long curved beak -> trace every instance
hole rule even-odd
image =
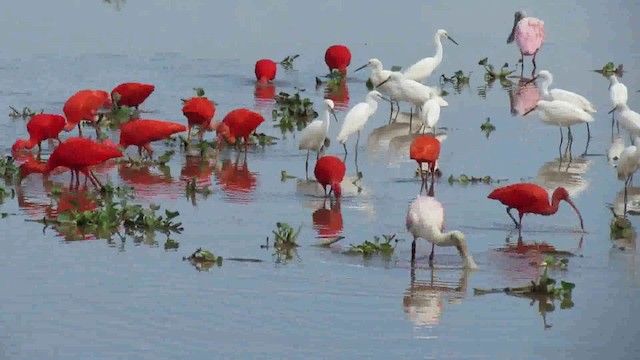
[[[392,78],[390,77],[388,77],[388,78],[377,85],[376,88],[378,88],[387,82]]]
[[[507,40],[507,44],[509,44],[513,42],[515,37],[515,30],[518,23],[519,22],[518,18],[515,18],[512,30]]]
[[[357,72],[367,67],[368,66],[368,62],[367,64],[365,64],[357,68],[354,72]]]
[[[530,80],[525,83],[524,86],[526,86],[533,82],[535,82],[537,80],[538,76],[533,77],[531,80]]]
[[[579,211],[571,199],[568,198],[564,200],[574,209],[578,216],[580,221],[581,230],[584,232],[584,228],[583,221],[582,217]]]
[[[338,121],[338,120],[334,110],[332,109],[330,109],[330,111],[334,118],[337,123]]]
[[[448,35],[447,34],[447,38],[452,42],[457,45],[459,45],[453,38]]]
[[[537,106],[535,107],[534,107],[526,112],[522,115],[523,117],[527,116],[527,115],[535,110],[536,110]]]

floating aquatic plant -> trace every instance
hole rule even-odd
[[[137,167],[155,166],[162,167],[166,167],[168,163],[172,158],[175,154],[175,150],[167,150],[156,159],[142,158],[120,158],[116,159],[116,162],[122,164],[126,164],[130,166]]]
[[[440,79],[441,85],[448,83],[452,84],[457,93],[460,93],[464,87],[469,85],[471,72],[466,76],[462,70],[458,70],[450,77],[445,76],[447,75],[442,74]]]
[[[199,194],[206,198],[210,195],[213,194],[213,190],[211,190],[208,186],[198,187],[197,188],[196,178],[193,178],[189,181],[188,181],[185,187],[186,196],[189,198],[194,198],[196,194]]]
[[[303,89],[296,89],[296,92],[292,95],[285,92],[281,92],[275,96],[275,100],[277,108],[272,110],[272,115],[273,121],[279,122],[273,126],[280,128],[283,134],[288,131],[292,132],[296,130],[301,130],[307,125],[308,121],[314,118],[318,115],[313,108],[313,102],[308,98],[302,98],[299,93],[305,91]]]
[[[13,182],[19,173],[19,169],[15,162],[15,159],[11,156],[6,156],[1,158],[0,159],[0,177],[4,179],[7,182]]]
[[[537,264],[536,265],[540,267],[547,267],[553,269],[567,270],[569,261],[569,259],[565,257],[563,258],[558,257],[551,255],[546,255],[545,254],[544,259],[541,263]]]
[[[188,260],[198,271],[207,271],[215,265],[221,267],[224,259],[220,256],[216,256],[210,251],[199,248],[193,253],[187,257],[183,257],[183,261]]]
[[[485,70],[485,81],[492,81],[496,79],[500,79],[505,78],[515,72],[517,70],[509,70],[509,63],[505,63],[498,71],[493,65],[488,63],[488,58],[483,58],[477,63],[483,66]]]
[[[297,54],[295,55],[291,55],[284,58],[280,63],[280,64],[286,71],[290,71],[293,70],[293,61],[301,55]]]
[[[449,185],[457,182],[463,184],[475,184],[479,183],[490,184],[494,183],[498,184],[502,182],[507,181],[507,179],[495,179],[490,176],[477,177],[471,176],[467,176],[466,174],[462,174],[458,177],[454,177],[452,174],[448,179]]]
[[[610,224],[610,238],[613,243],[615,247],[619,248],[620,250],[624,250],[628,247],[634,248],[635,240],[637,235],[635,230],[632,224],[626,217],[620,216],[614,216]]]
[[[298,247],[297,240],[299,234],[301,230],[301,226],[296,230],[286,223],[278,222],[276,224],[276,230],[271,231],[274,235],[274,247],[279,248],[285,248]]]
[[[481,124],[480,128],[482,132],[484,132],[486,136],[487,140],[488,139],[491,133],[496,130],[496,129],[495,125],[492,124],[489,117],[487,117],[485,122]]]
[[[343,253],[347,254],[362,254],[363,257],[369,257],[373,255],[378,254],[385,256],[388,256],[392,254],[399,241],[396,237],[396,233],[391,235],[382,235],[383,240],[378,236],[374,236],[372,241],[366,240],[361,244],[357,245],[350,244],[349,248]]]
[[[610,75],[614,75],[614,74],[619,77],[622,77],[623,73],[623,64],[619,64],[617,67],[613,62],[609,62],[600,69],[599,69],[593,71],[601,74],[606,77],[609,77]]]
[[[252,145],[258,145],[262,147],[273,145],[277,144],[276,140],[279,140],[279,138],[273,136],[267,135],[264,133],[258,133],[254,131],[250,136],[249,140],[249,144]]]
[[[284,182],[289,179],[293,179],[297,177],[289,175],[288,174],[285,170],[282,170],[281,173],[281,181]]]
[[[14,106],[10,106],[8,107],[12,110],[11,111],[8,115],[12,118],[17,119],[17,118],[28,119],[38,114],[38,113],[32,110],[28,107],[23,107],[22,111],[20,111],[13,107]],[[40,114],[44,113],[44,109],[40,109]]]
[[[12,200],[15,196],[15,191],[14,189],[10,189],[10,191],[7,191],[4,187],[0,186],[0,204],[4,203],[4,201],[6,197],[10,197]]]

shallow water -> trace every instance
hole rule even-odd
[[[180,242],[178,252],[163,250],[164,234],[142,242],[113,240],[70,241],[38,224],[25,221],[58,211],[45,194],[52,189],[37,174],[23,181],[15,200],[6,199],[0,211],[15,214],[0,220],[3,250],[0,254],[0,355],[10,359],[59,358],[197,358],[551,358],[630,358],[639,350],[636,300],[640,295],[640,263],[633,243],[621,251],[609,240],[610,203],[620,207],[622,186],[604,155],[611,141],[607,79],[591,71],[610,61],[626,64],[623,81],[630,89],[629,105],[636,110],[640,97],[636,65],[640,52],[631,21],[639,6],[620,1],[603,5],[590,2],[540,3],[527,11],[544,20],[548,39],[538,58],[539,69],[549,69],[555,76],[554,86],[577,91],[592,101],[598,110],[585,158],[586,128],[575,127],[572,161],[559,160],[557,129],[543,125],[534,113],[524,118],[511,114],[527,108],[533,90],[511,91],[497,83],[485,87],[477,61],[487,55],[493,64],[518,61],[517,48],[505,44],[518,3],[463,5],[451,1],[413,2],[397,8],[375,1],[364,7],[338,2],[238,2],[226,6],[203,1],[187,5],[166,0],[147,4],[124,2],[120,11],[98,0],[66,3],[13,2],[1,15],[0,109],[18,105],[60,114],[63,102],[79,88],[111,88],[124,80],[155,83],[156,90],[143,106],[149,117],[184,122],[179,99],[192,95],[193,87],[202,87],[218,104],[216,119],[237,107],[255,107],[268,119],[259,130],[281,138],[270,122],[271,94],[301,86],[319,109],[324,89],[314,87],[314,76],[326,74],[323,56],[326,46],[341,41],[353,51],[352,69],[377,56],[387,66],[408,64],[433,52],[433,33],[442,26],[461,46],[445,43],[445,61],[435,74],[473,71],[470,86],[457,95],[449,85],[448,107],[442,109],[439,126],[446,127],[435,194],[446,210],[446,228],[463,230],[480,270],[465,272],[453,248],[437,249],[435,271],[427,267],[428,243],[418,242],[419,269],[410,271],[410,235],[405,232],[405,210],[421,188],[407,155],[407,124],[387,127],[388,107],[384,103],[366,126],[360,140],[358,167],[364,177],[355,184],[354,138],[350,139],[344,195],[340,205],[322,201],[317,183],[304,180],[304,157],[293,134],[264,149],[251,149],[246,157],[229,150],[210,163],[177,153],[170,164],[170,175],[156,170],[136,171],[115,165],[99,168],[97,176],[136,187],[136,200],[179,211],[185,232],[171,237]],[[463,174],[509,180],[505,184],[526,180],[548,187],[566,186],[581,211],[588,233],[581,238],[575,213],[564,203],[553,217],[525,216],[522,237],[526,244],[545,242],[574,253],[567,271],[552,271],[553,277],[575,283],[574,307],[541,314],[537,302],[499,294],[473,297],[473,288],[516,286],[536,278],[539,270],[529,264],[540,257],[518,254],[511,221],[500,204],[485,198],[495,185],[447,183],[447,177]],[[377,235],[397,233],[402,239],[390,260],[342,255],[339,250]],[[272,248],[260,248],[279,220],[301,228],[301,246],[290,259],[274,257]],[[279,70],[273,89],[255,88],[252,63],[263,56],[278,60],[295,53],[301,54],[290,73]],[[200,246],[222,256],[261,259],[260,263],[224,261],[224,266],[200,273],[181,259]],[[365,73],[350,74],[346,92],[337,97],[338,117],[366,96]],[[25,134],[23,120],[1,119],[0,146],[7,154],[15,138]],[[185,181],[193,177],[215,191],[207,200],[197,195],[195,203],[184,195]],[[340,127],[332,121],[328,153],[342,156],[343,150],[333,141]],[[310,246],[338,234],[346,237],[329,249]],[[497,128],[487,139],[479,128],[488,116]],[[52,177],[53,183],[67,184],[68,172]],[[299,178],[280,181],[280,170]],[[157,142],[154,152],[161,155],[166,145]],[[525,75],[532,65],[525,59]]]

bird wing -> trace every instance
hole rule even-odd
[[[371,115],[368,111],[368,104],[364,103],[358,103],[352,108],[348,111],[342,124],[342,126],[337,139],[341,144],[347,141],[348,136],[362,129],[362,128],[370,116]]]
[[[421,115],[424,124],[432,129],[436,125],[439,119],[440,113],[440,107],[437,99],[431,99],[425,103],[422,108]]]
[[[415,80],[413,81],[421,82],[428,78],[434,70],[436,66],[436,62],[435,58],[431,57],[427,57],[420,60],[414,64],[407,68],[403,74],[406,79]]]
[[[559,100],[555,100],[553,101],[547,102],[543,105],[538,105],[546,115],[547,119],[551,120],[555,120],[559,119],[568,120],[590,122],[594,121],[593,117],[588,113],[572,104],[565,101]]]
[[[620,126],[621,126],[626,130],[631,133],[635,136],[640,135],[640,114],[631,110],[626,110],[619,113],[617,117]]]
[[[618,165],[616,169],[617,173],[618,180],[624,180],[636,171],[638,167],[638,159],[636,156],[636,146],[632,145],[625,148],[620,155]]]
[[[619,159],[621,154],[625,147],[624,140],[622,137],[617,137],[612,143],[609,148],[607,156],[609,161],[615,161]]]
[[[545,39],[544,28],[544,22],[536,18],[527,17],[521,20],[518,23],[515,34],[515,39],[522,53],[526,55],[533,55],[542,45]]]
[[[553,89],[549,92],[554,100],[559,100],[567,102],[572,104],[588,112],[596,112],[595,106],[588,100],[584,97],[580,95],[573,92],[568,91],[561,89]]]
[[[621,83],[617,83],[612,86],[610,90],[610,97],[612,101],[614,106],[626,103],[628,99],[628,93],[626,85],[625,85]]]
[[[314,150],[318,151],[324,142],[326,135],[323,125],[323,121],[317,120],[313,120],[308,126],[304,128],[300,134],[299,149],[302,150]]]

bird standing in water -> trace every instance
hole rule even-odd
[[[404,78],[416,81],[420,83],[424,82],[442,62],[443,58],[443,46],[441,40],[444,38],[448,39],[455,44],[458,45],[456,41],[448,35],[447,30],[439,29],[434,36],[434,42],[436,46],[436,52],[433,57],[427,57],[420,60],[406,69],[407,70],[403,72]]]
[[[427,177],[422,168],[422,163],[427,163],[429,172],[431,173],[431,184],[433,190],[433,183],[434,185],[436,163],[439,157],[441,145],[439,140],[432,136],[425,135],[414,138],[410,146],[410,158],[414,160],[418,163],[418,170],[422,179],[421,193],[426,187]]]
[[[60,115],[50,114],[37,114],[31,118],[27,124],[27,130],[29,134],[29,140],[19,139],[17,140],[12,147],[12,151],[15,152],[25,149],[31,149],[37,145],[38,147],[38,155],[41,151],[41,142],[50,139],[56,139],[60,145],[59,133],[64,129],[66,121],[64,117]]]
[[[209,99],[205,97],[198,97],[193,97],[185,101],[183,106],[182,111],[188,121],[188,130],[187,141],[190,141],[193,127],[199,127],[198,137],[201,142],[205,131],[216,131],[216,125],[212,125],[212,120],[215,114],[216,108],[214,103]]]
[[[111,99],[119,106],[124,106],[138,108],[151,94],[155,89],[155,85],[133,82],[128,82],[117,85],[111,92]]]
[[[346,171],[346,167],[343,161],[334,156],[324,156],[319,158],[314,169],[314,174],[319,184],[321,184],[324,190],[325,198],[327,195],[326,187],[330,185],[331,189],[328,195],[330,197],[332,192],[334,193],[336,198],[340,198],[342,193],[340,184],[344,178]]]
[[[346,75],[347,68],[350,64],[351,58],[351,53],[348,47],[341,45],[333,45],[328,48],[325,53],[325,62],[329,69],[329,71],[336,69],[342,73]]]
[[[173,122],[144,119],[136,119],[120,125],[120,138],[119,145],[125,148],[132,145],[137,146],[140,157],[142,157],[142,149],[145,149],[151,159],[153,150],[149,144],[154,141],[164,140],[176,133],[187,131],[187,127],[185,125]]]
[[[275,79],[276,74],[277,70],[277,64],[273,61],[269,59],[261,59],[256,62],[254,71],[256,78],[259,83],[266,83],[271,81]]]
[[[345,152],[345,158],[347,153],[346,143],[350,134],[357,132],[357,139],[355,147],[356,155],[356,161],[357,159],[357,150],[361,131],[368,120],[377,111],[379,99],[383,99],[382,94],[374,90],[368,93],[365,99],[365,102],[358,103],[347,112],[340,131],[337,137],[337,141],[343,145]]]
[[[527,17],[524,11],[517,11],[514,16],[514,22],[512,30],[507,40],[507,45],[515,41],[519,48],[521,54],[520,63],[522,63],[522,72],[524,69],[524,64],[523,62],[524,56],[532,56],[532,62],[533,66],[532,75],[536,68],[536,56],[545,41],[544,21],[531,17]]]
[[[308,174],[309,151],[316,151],[318,160],[319,154],[323,147],[327,136],[330,124],[330,117],[332,113],[336,122],[338,121],[334,111],[334,101],[327,99],[324,102],[326,107],[324,120],[317,119],[313,121],[302,130],[300,134],[299,146],[299,150],[307,150],[307,154],[305,166],[305,173]]]
[[[264,120],[263,116],[259,113],[245,108],[239,108],[231,111],[225,116],[220,126],[224,125],[227,129],[223,129],[229,134],[222,136],[220,130],[218,131],[219,135],[219,144],[222,137],[225,137],[227,141],[234,145],[235,139],[240,137],[244,139],[244,149],[246,152],[250,136]]]
[[[96,123],[96,117],[99,109],[111,106],[111,100],[110,96],[106,91],[85,89],[78,91],[65,102],[63,109],[67,122],[67,123],[64,129],[67,132],[71,131],[77,125],[79,132],[79,136],[82,136],[82,129],[80,123],[84,120]],[[99,127],[95,124],[96,134],[99,138]]]

